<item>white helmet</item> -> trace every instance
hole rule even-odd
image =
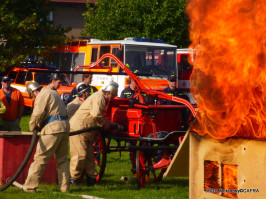
[[[27,85],[26,88],[28,93],[33,97],[35,97],[34,93],[32,92],[40,88],[42,88],[38,83],[34,81],[30,81]]]
[[[119,85],[115,82],[113,81],[111,81],[109,82],[102,87],[101,89],[102,91],[106,91],[107,93],[107,91],[111,93],[111,94],[115,94],[117,96],[118,89]]]

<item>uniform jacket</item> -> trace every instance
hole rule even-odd
[[[43,124],[44,121],[49,118],[49,117],[59,115],[68,117],[67,116],[67,112],[65,108],[64,102],[61,100],[60,95],[56,92],[58,91],[53,90],[48,86],[43,88],[37,96],[34,103],[34,107],[29,124],[30,129],[32,132],[37,125],[38,124]],[[69,132],[70,126],[69,127],[69,122],[66,120],[56,120],[44,126],[41,131],[41,135],[52,134],[60,133],[65,132]]]
[[[72,116],[73,116],[80,106],[84,101],[84,100],[79,97],[76,97],[74,100],[67,105],[67,112],[69,120]]]
[[[94,126],[98,126],[102,127],[104,124],[104,116],[106,109],[106,101],[104,97],[103,92],[100,90],[88,97],[82,104],[70,120],[70,122],[71,130],[75,130],[74,131],[83,129],[89,127]]]
[[[120,98],[132,98],[134,96],[135,92],[135,91],[130,88],[130,86],[128,86],[128,87],[124,89],[121,93]]]
[[[179,97],[184,99],[188,101],[189,101],[189,100],[188,96],[181,91],[176,88],[174,90],[170,90],[170,88],[168,87],[163,90],[161,91],[169,95]],[[164,105],[175,105],[179,104],[179,103],[164,99],[161,99],[160,103]]]
[[[10,106],[8,103],[5,95],[3,89],[0,90],[0,99],[4,104],[6,108],[6,112],[0,116],[5,120],[16,120],[18,117],[18,113],[19,107],[20,107],[24,106],[24,99],[20,91],[14,88],[12,88],[11,101]]]

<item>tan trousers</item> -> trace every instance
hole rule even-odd
[[[67,157],[68,153],[68,147],[69,135],[66,133],[56,133],[58,134],[46,135],[40,136],[37,146],[35,155],[34,156],[34,161],[31,165],[29,169],[28,176],[25,182],[23,189],[25,191],[32,192],[36,190],[39,184],[41,177],[46,165],[54,154],[56,162],[56,166],[58,174],[58,181],[59,189],[63,192],[68,191],[69,187],[69,181],[70,177],[69,172],[69,166]]]
[[[95,137],[98,132],[97,131],[93,131],[85,133],[77,135],[71,136],[70,137],[70,152],[71,156],[70,165],[70,174],[72,178],[76,180],[80,179],[84,171],[88,176],[92,178],[96,178],[98,174],[97,170],[95,168],[94,155],[93,142]]]

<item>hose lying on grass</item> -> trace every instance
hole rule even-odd
[[[2,191],[6,190],[9,186],[13,184],[13,183],[18,177],[21,173],[25,167],[34,149],[37,138],[37,135],[38,131],[36,130],[34,130],[30,146],[26,155],[20,166],[13,176],[3,185],[0,187],[0,191]],[[98,126],[94,126],[92,127],[86,128],[81,130],[75,131],[69,133],[69,136],[77,135],[82,133],[100,129],[102,128]]]

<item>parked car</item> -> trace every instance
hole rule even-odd
[[[40,85],[44,87],[48,85],[50,81],[51,74],[54,73],[60,73],[50,66],[46,66],[38,64],[26,64],[28,65],[24,65],[21,67],[17,67],[13,68],[9,71],[7,75],[9,76],[12,81],[11,86],[21,91],[22,94],[24,98],[25,106],[32,107],[33,107],[33,100],[29,95],[27,92],[26,86],[28,82],[33,80],[40,84]],[[57,91],[61,96],[62,100],[66,103],[72,90],[75,86],[75,84],[71,85],[71,84],[66,74],[62,73],[64,79],[62,84]]]

